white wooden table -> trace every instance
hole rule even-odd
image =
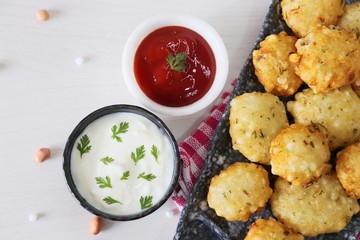
[[[67,189],[62,168],[62,153],[67,137],[78,122],[89,113],[104,106],[121,103],[140,105],[128,91],[123,81],[121,65],[122,50],[128,37],[135,27],[148,18],[157,14],[170,13],[185,13],[203,19],[212,25],[222,36],[229,54],[230,68],[228,82],[237,77],[256,39],[269,5],[269,0],[184,0],[178,1],[156,0],[149,1],[133,0],[55,0],[51,1],[39,0],[0,0],[0,175],[1,179],[0,200],[0,239],[37,239],[70,239],[135,239],[172,239],[180,214],[168,217],[166,213],[175,207],[174,203],[170,200],[156,212],[143,219],[127,222],[116,222],[106,221],[103,231],[98,236],[92,236],[89,231],[90,214],[75,201]],[[179,142],[186,138],[199,124],[210,110],[209,109],[187,117],[161,117],[172,131]],[[41,147],[49,147],[52,151],[51,159],[39,165],[33,161],[33,154]],[[50,13],[50,19],[45,22],[38,22],[35,18],[36,9],[47,9]],[[28,220],[29,214],[38,214],[39,219],[33,223]],[[75,60],[79,57],[84,57],[86,61],[81,65],[76,65]]]

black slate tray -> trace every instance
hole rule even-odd
[[[258,215],[253,214],[247,222],[241,222],[237,221],[229,222],[222,218],[217,216],[213,210],[208,207],[206,199],[211,178],[229,165],[237,161],[249,162],[242,154],[232,149],[231,140],[229,133],[229,104],[228,104],[217,128],[212,143],[212,147],[210,150],[203,169],[189,197],[181,214],[174,239],[185,240],[189,239],[194,240],[198,239],[205,240],[221,240],[244,239],[248,231],[249,226],[258,218],[267,218],[272,215],[269,205]],[[272,0],[257,41],[253,48],[258,48],[260,41],[264,40],[269,34],[278,33],[284,30],[293,36],[292,31],[288,28],[281,15],[280,0]],[[255,76],[252,61],[252,49],[241,71],[231,96],[231,99],[236,96],[247,92],[260,91],[264,92],[263,88]],[[360,213],[358,213],[346,227],[345,229],[338,233],[334,234],[326,234],[315,237],[306,237],[307,240],[319,239],[338,240],[355,240],[357,235],[360,231]],[[346,0],[347,4],[356,0]],[[290,99],[282,98],[285,103]]]

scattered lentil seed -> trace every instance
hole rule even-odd
[[[36,13],[36,19],[39,21],[47,21],[49,18],[49,13],[48,11],[44,9],[39,9],[41,10],[37,10]]]

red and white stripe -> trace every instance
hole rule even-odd
[[[195,131],[187,138],[179,144],[179,152],[182,163],[177,187],[172,197],[173,200],[180,206],[184,206],[185,202],[203,167],[205,160],[206,159],[213,135],[229,100],[231,94],[231,90],[235,82],[234,80],[229,91],[224,92],[216,105],[211,109],[209,114]]]

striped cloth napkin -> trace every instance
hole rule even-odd
[[[180,207],[184,206],[186,200],[189,195],[194,184],[202,169],[206,159],[213,135],[225,109],[230,97],[232,89],[235,83],[235,79],[231,85],[230,89],[224,92],[221,97],[211,110],[209,114],[195,131],[187,138],[179,144],[179,151],[182,162],[178,183],[179,183],[172,197],[172,198]]]

